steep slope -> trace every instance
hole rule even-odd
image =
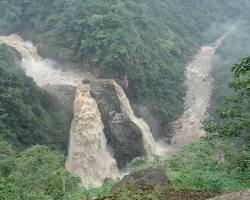
[[[65,142],[63,138],[65,131],[60,121],[59,112],[56,108],[53,97],[43,90],[37,87],[35,82],[31,78],[27,77],[20,67],[20,55],[15,51],[9,47],[1,44],[0,47],[0,137],[12,143],[16,148],[21,149],[25,148],[31,145],[40,144],[45,144],[52,147],[61,149],[65,148]]]
[[[211,38],[208,32],[209,27],[216,24],[240,17],[250,7],[247,0],[236,1],[232,0],[218,0],[204,1],[194,0],[178,1],[142,0],[134,2],[129,0],[81,0],[29,1],[17,0],[11,1],[1,0],[0,29],[1,33],[19,32],[23,35],[36,41],[43,55],[77,63],[78,68],[88,68],[95,71],[103,78],[113,78],[121,82],[128,75],[129,85],[126,91],[129,97],[135,103],[147,106],[159,123],[164,125],[181,114],[183,107],[183,100],[179,97],[184,96],[183,82],[184,78],[184,64],[195,51],[199,44]],[[219,32],[222,26],[217,26],[214,36]]]

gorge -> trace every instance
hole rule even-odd
[[[55,62],[51,60],[42,59],[37,53],[36,49],[31,42],[24,41],[18,35],[0,36],[0,43],[4,43],[16,49],[22,55],[22,66],[28,76],[32,77],[40,87],[43,87],[55,94],[59,95],[59,101],[67,97],[61,96],[66,87],[71,87],[71,91],[70,102],[74,102],[73,105],[68,104],[64,109],[72,110],[68,115],[68,121],[71,121],[68,151],[68,155],[66,163],[67,169],[76,175],[80,176],[84,185],[101,185],[106,178],[110,178],[115,179],[120,177],[119,170],[125,169],[127,164],[137,157],[157,155],[164,156],[168,156],[177,151],[183,146],[202,136],[203,135],[202,124],[206,117],[206,111],[210,101],[212,82],[210,77],[211,67],[211,62],[213,55],[220,44],[223,38],[218,39],[214,44],[202,47],[192,62],[187,65],[186,72],[186,80],[187,92],[185,100],[185,111],[182,117],[175,123],[176,129],[176,133],[173,137],[170,145],[160,142],[156,142],[147,123],[141,118],[136,117],[130,105],[130,103],[123,89],[113,80],[107,80],[97,79],[86,71],[81,73],[62,71],[56,67]]]
[[[124,169],[133,158],[141,156],[164,155],[164,145],[155,141],[149,127],[144,120],[136,117],[131,107],[128,99],[122,88],[113,80],[96,80],[91,74],[87,73],[64,72],[56,68],[54,61],[43,59],[37,54],[37,51],[31,42],[23,41],[18,35],[0,36],[0,43],[4,43],[16,49],[22,56],[21,62],[26,74],[31,77],[36,81],[37,85],[46,89],[59,96],[59,102],[66,97],[61,96],[63,92],[67,91],[72,94],[67,98],[75,98],[68,101],[75,103],[69,108],[63,107],[62,109],[74,110],[69,112],[68,121],[70,118],[70,114],[73,113],[70,131],[68,155],[66,166],[68,170],[82,178],[83,185],[101,185],[106,178],[119,178],[119,169]],[[75,96],[71,95],[75,92]]]

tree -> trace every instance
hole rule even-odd
[[[250,147],[250,57],[245,57],[240,63],[233,65],[232,72],[234,73],[234,77],[233,81],[228,85],[235,90],[235,95],[226,97],[223,104],[218,109],[218,115],[222,120],[217,123],[213,123],[206,126],[206,130],[212,133],[221,137],[237,137],[241,138],[244,143]]]
[[[6,177],[10,175],[15,167],[14,164],[15,164],[15,160],[17,156],[16,152],[15,152],[10,144],[5,141],[0,141],[0,174]]]
[[[66,144],[65,143],[66,131],[61,118],[59,109],[57,109],[55,98],[42,89],[38,87],[34,81],[29,77],[27,77],[21,67],[16,61],[19,57],[16,51],[6,45],[0,44],[0,137],[13,144],[16,148],[23,149],[31,145],[41,144],[44,145],[48,145],[54,148],[61,149],[65,148]]]
[[[73,191],[78,188],[80,182],[79,178],[71,176],[64,167],[64,158],[63,154],[55,151],[51,151],[48,147],[38,145],[27,149],[21,153],[20,157],[16,159],[15,164],[16,167],[14,171],[11,175],[13,182],[17,188],[19,195],[22,196],[26,193],[34,194],[38,194],[51,197],[54,199],[62,199],[65,193],[69,191]]]

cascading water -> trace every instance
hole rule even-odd
[[[118,175],[118,171],[115,160],[111,156],[106,147],[106,140],[103,131],[103,126],[98,109],[94,101],[90,96],[87,88],[84,88],[82,84],[78,84],[74,106],[74,118],[72,122],[69,151],[69,155],[66,165],[71,172],[81,177],[84,185],[99,185],[106,178],[116,178]],[[17,35],[12,35],[8,36],[0,36],[0,44],[4,43],[16,49],[22,56],[22,65],[27,75],[33,78],[40,87],[48,84],[53,85],[71,85],[76,86],[79,81],[85,76],[88,78],[94,78],[89,74],[80,74],[69,72],[63,72],[54,68],[54,62],[50,60],[44,60],[38,55],[35,47],[29,42],[27,42]]]
[[[88,85],[82,84],[81,80],[83,76],[78,73],[67,72],[63,72],[55,68],[54,62],[50,60],[44,60],[38,55],[35,47],[29,42],[23,41],[22,38],[16,35],[9,36],[0,36],[0,44],[4,43],[16,49],[22,56],[22,65],[27,75],[33,78],[39,86],[43,86],[47,84],[56,85],[70,85],[77,86],[76,95],[74,105],[74,118],[72,121],[70,133],[69,152],[66,164],[67,169],[76,175],[80,176],[84,185],[99,185],[107,178],[115,178],[119,176],[118,170],[115,161],[107,149],[106,139],[103,131],[104,127],[97,104],[90,94],[90,89]],[[175,124],[179,125],[182,128],[176,128],[176,133],[172,139],[171,145],[165,145],[155,141],[148,125],[144,120],[136,117],[123,90],[115,81],[111,80],[113,84],[123,112],[138,126],[142,133],[145,149],[148,155],[164,155],[173,153],[179,150],[184,145],[203,135],[202,123],[206,117],[206,113],[209,103],[212,91],[212,81],[210,77],[210,72],[212,68],[211,61],[216,49],[220,44],[223,38],[220,38],[217,42],[210,46],[203,47],[186,69],[186,80],[187,92],[185,100],[185,111],[183,115]],[[90,79],[94,77],[89,74],[85,74],[85,78]]]
[[[142,118],[137,118],[134,113],[132,109],[128,99],[125,93],[121,87],[114,81],[112,81],[113,84],[117,95],[121,105],[121,110],[122,108],[123,112],[127,114],[131,121],[133,121],[140,129],[142,133],[144,142],[144,146],[148,156],[155,155],[161,155],[161,156],[165,154],[165,149],[164,144],[157,142],[154,139],[149,126]]]
[[[183,114],[179,120],[175,122],[176,132],[171,141],[171,145],[169,147],[169,152],[170,154],[180,150],[181,147],[205,135],[205,131],[202,129],[203,123],[207,116],[207,111],[212,93],[212,79],[210,74],[212,69],[212,59],[214,55],[217,48],[219,47],[225,36],[224,36],[211,45],[202,47],[198,54],[194,57],[193,61],[188,64],[186,68],[186,79],[185,84],[187,88],[187,91],[185,99],[185,110]]]
[[[43,59],[38,55],[37,50],[32,43],[25,41],[17,35],[12,35],[8,36],[0,36],[0,44],[4,43],[16,49],[22,56],[22,65],[27,75],[33,78],[40,87],[48,84],[53,85],[70,85],[77,86],[76,96],[73,108],[74,108],[74,117],[71,124],[69,148],[66,164],[67,169],[76,175],[80,176],[84,185],[99,185],[107,178],[117,178],[119,175],[116,162],[108,151],[105,136],[103,131],[104,127],[98,107],[95,101],[90,95],[89,86],[82,84],[80,80],[84,77],[88,79],[94,79],[94,77],[89,74],[83,74],[68,72],[63,72],[55,67],[55,62]],[[115,89],[123,111],[127,114],[131,121],[135,123],[140,129],[143,135],[144,145],[149,157],[154,154],[159,155],[164,155],[164,149],[163,145],[155,141],[149,127],[144,120],[136,117],[123,90],[115,81],[111,80]]]
[[[115,161],[110,154],[107,149],[106,143],[106,139],[103,131],[104,127],[98,107],[95,101],[90,94],[90,90],[88,85],[84,85],[80,82],[77,87],[76,96],[74,104],[74,118],[71,125],[70,136],[70,140],[68,156],[66,164],[67,169],[76,175],[80,176],[85,186],[94,185],[98,186],[102,184],[105,178],[110,178],[114,179],[119,177],[117,166]]]
[[[55,64],[56,63],[51,60],[47,59],[43,60],[39,55],[37,52],[37,50],[32,43],[23,40],[20,36],[16,35],[12,35],[8,36],[1,36],[0,39],[0,44],[4,43],[16,49],[22,56],[22,66],[24,69],[27,75],[33,78],[39,86],[43,86],[47,84],[56,85],[56,84],[61,85],[76,85],[77,81],[81,79],[81,75],[77,74],[78,73],[66,72],[62,72],[61,70],[54,68]]]

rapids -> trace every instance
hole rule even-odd
[[[71,85],[76,86],[78,80],[79,81],[80,80],[82,75],[78,73],[70,72],[63,72],[59,69],[56,68],[56,62],[53,61],[49,59],[42,59],[37,52],[36,48],[31,42],[25,41],[19,36],[17,35],[12,35],[8,36],[0,36],[0,44],[4,43],[14,48],[21,54],[22,58],[22,66],[24,69],[27,75],[33,78],[39,86],[43,86],[48,84],[55,85]],[[94,77],[88,74],[86,76],[90,77]]]
[[[213,84],[213,80],[211,76],[212,64],[212,59],[215,53],[217,48],[219,47],[225,36],[223,36],[213,43],[209,45],[202,47],[199,51],[194,57],[192,61],[186,66],[186,78],[185,83],[187,90],[185,100],[185,109],[183,114],[180,119],[174,122],[175,134],[172,139],[169,148],[169,154],[173,153],[179,150],[184,146],[188,144],[193,141],[198,139],[205,135],[205,132],[203,128],[203,121],[208,117],[207,111],[210,101],[212,93]]]

